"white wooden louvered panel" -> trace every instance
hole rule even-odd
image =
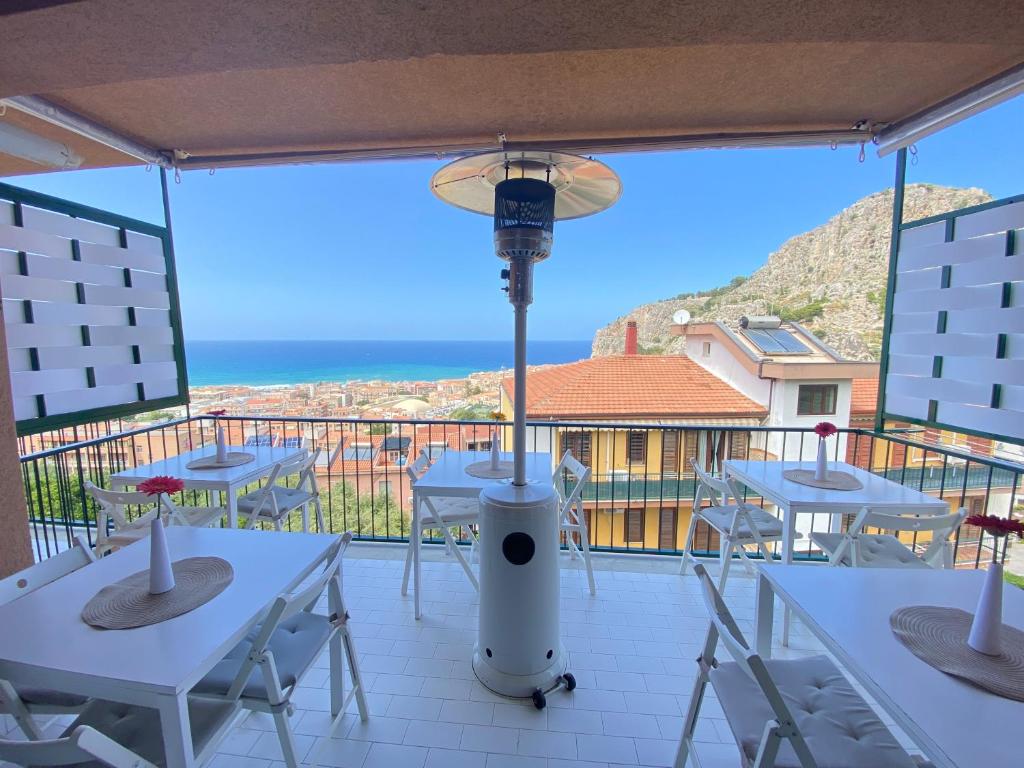
[[[36,397],[13,397],[13,404],[16,421],[20,421],[38,418],[38,405]]]
[[[75,414],[116,405],[144,411],[146,401],[171,398],[183,403],[185,393],[179,390],[176,334],[172,325],[173,283],[169,275],[161,229],[106,214],[91,215],[57,200],[51,203],[29,193],[20,198],[20,226],[15,226],[15,204],[0,199],[0,294],[2,298],[16,414],[19,421],[66,415],[72,424]]]
[[[14,396],[30,396],[77,389],[84,389],[88,387],[86,372],[84,368],[66,368],[43,371],[26,371],[12,372],[12,387]]]
[[[73,217],[60,213],[29,206],[22,206],[22,225],[24,229],[52,234],[67,239],[78,239],[86,242],[117,246],[121,243],[119,229],[85,219]]]
[[[139,346],[140,358],[142,362],[171,362],[175,360],[174,353],[174,347],[170,344],[163,345],[150,344]]]
[[[973,239],[920,247],[908,251],[904,254],[901,250],[897,273],[903,273],[935,266],[961,264],[985,259],[994,256],[1004,256],[1006,248],[1006,235],[1002,233]]]
[[[954,236],[955,240],[974,238],[992,233],[997,233],[1024,227],[1024,201],[995,207],[989,209],[957,217],[954,229]]]
[[[176,378],[168,378],[166,379],[148,379],[142,382],[146,395],[147,399],[154,399],[173,396],[178,392],[178,384]]]
[[[37,349],[37,353],[40,369],[44,370],[67,367],[91,367],[107,365],[130,365],[134,362],[130,346],[78,346],[61,346],[45,347]]]
[[[118,386],[88,388],[75,391],[68,391],[56,392],[46,396],[46,402],[48,414],[76,412],[92,408],[100,408],[130,403],[138,400],[138,389],[135,384],[117,385]]]
[[[888,372],[891,374],[896,374],[912,376],[931,376],[933,363],[933,358],[929,356],[892,354],[890,358]]]
[[[985,433],[1024,443],[1024,201],[959,215],[951,213],[952,225],[943,220],[902,230],[896,262],[893,307],[887,350],[884,410],[887,419],[909,418],[953,429]],[[950,229],[954,239],[945,242]]]
[[[166,270],[162,255],[150,253],[145,250],[133,250],[117,247],[83,242],[80,246],[81,258],[83,262],[118,266],[144,270],[163,274]]]
[[[998,346],[998,335],[994,333],[984,334],[937,334],[916,333],[912,334],[892,334],[889,349],[892,354],[943,355],[967,357],[995,358]]]
[[[72,252],[71,241],[48,233],[34,231],[12,225],[0,225],[0,248],[16,251],[40,254],[58,258],[71,258]]]
[[[143,382],[147,380],[176,379],[176,367],[174,363],[142,363],[135,364],[95,367],[94,372],[97,386],[112,385]]]
[[[939,402],[936,417],[939,423],[951,425],[971,431],[977,431],[990,434],[1018,438],[1024,434],[1024,413],[1005,409],[994,409],[990,407],[974,406]]]
[[[136,326],[150,328],[154,327],[161,328],[168,328],[171,324],[170,312],[166,310],[146,308],[137,308],[135,313],[136,319]]]
[[[124,326],[120,327],[108,326],[107,327],[91,327],[91,339],[93,344],[128,345],[157,344],[172,344],[174,339],[171,328]]]
[[[65,280],[73,282],[91,283],[103,285],[120,286],[124,285],[124,274],[122,268],[86,263],[69,259],[49,257],[37,254],[26,254],[28,274],[35,278],[49,278],[55,280]],[[14,270],[9,274],[18,274],[18,266],[15,260]]]
[[[48,302],[33,302],[32,307],[34,322],[38,323],[59,325],[64,324],[98,326],[128,325],[128,314],[126,306],[110,306]]]
[[[891,330],[892,334],[901,333],[927,333],[934,332],[936,328],[937,318],[937,312],[927,312],[923,313],[912,313],[894,314],[892,319]]]
[[[946,224],[942,220],[930,224],[912,227],[902,231],[900,237],[900,251],[908,250],[922,246],[943,243],[945,239]]]
[[[5,304],[5,311],[8,321],[5,325],[8,349],[35,347],[40,349],[53,346],[72,346],[82,344],[81,328],[77,326],[65,325],[52,325],[17,323],[10,322],[10,315]]]
[[[149,308],[168,309],[170,305],[169,296],[165,291],[160,292],[139,289],[134,287],[118,287],[94,285],[86,285],[84,290],[87,304],[142,307]]]
[[[1002,295],[1002,286],[998,284],[983,285],[941,289],[897,292],[893,306],[895,312],[917,312],[935,310],[970,309],[986,306],[999,308]]]
[[[77,303],[76,283],[33,277],[27,277],[15,274],[9,274],[0,279],[0,286],[3,298],[24,299],[47,302]]]

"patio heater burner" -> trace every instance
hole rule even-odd
[[[600,162],[566,153],[538,151],[499,152],[464,157],[435,172],[430,189],[443,201],[469,211],[493,216],[495,253],[510,264],[500,272],[515,316],[513,431],[513,481],[493,484],[482,491],[480,499],[480,615],[478,644],[474,652],[473,669],[482,683],[494,692],[511,697],[531,697],[538,708],[545,706],[545,694],[563,683],[571,691],[576,681],[565,670],[565,654],[559,637],[558,500],[551,483],[530,483],[526,475],[526,356],[527,309],[533,299],[533,266],[550,257],[555,220],[577,218],[596,213],[614,204],[621,193],[621,184],[614,172]]]

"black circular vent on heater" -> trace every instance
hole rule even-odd
[[[552,185],[542,180],[529,178],[513,178],[498,183],[495,188],[494,231],[511,228],[526,228],[539,229],[549,234],[553,233],[554,216],[556,190]]]

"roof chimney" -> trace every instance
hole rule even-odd
[[[634,356],[638,354],[638,336],[637,323],[634,321],[628,321],[626,326],[625,345],[625,355]]]

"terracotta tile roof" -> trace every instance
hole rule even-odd
[[[877,398],[879,382],[878,378],[852,379],[851,410],[851,415],[869,415],[874,416],[877,408]]]
[[[594,358],[530,373],[528,377],[527,418],[697,417],[765,417],[767,410],[685,356],[620,355]],[[508,377],[501,384],[510,397],[514,397],[514,382]]]

